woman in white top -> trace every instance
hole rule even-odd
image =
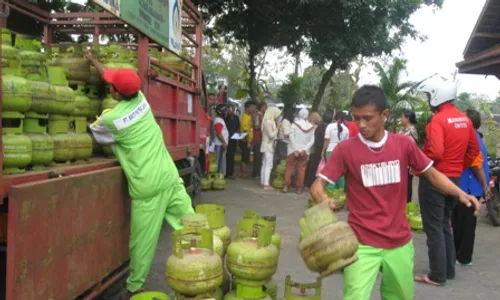
[[[335,121],[329,124],[325,130],[325,134],[323,148],[323,157],[327,160],[334,149],[339,143],[349,138],[349,131],[347,127],[344,123],[345,116],[343,112],[340,111],[335,114]],[[327,185],[329,190],[333,190],[335,187],[340,188],[344,188],[344,178],[341,178],[336,185],[331,184]]]
[[[281,125],[278,133],[278,137],[275,158],[276,156],[278,162],[287,157],[287,153],[289,141],[289,138],[291,130],[291,125],[294,119],[295,108],[291,107],[285,107],[283,111],[283,117],[280,123]]]
[[[286,165],[285,179],[283,191],[285,194],[288,190],[288,187],[291,183],[291,179],[293,171],[296,170],[296,182],[297,194],[301,194],[303,190],[305,173],[310,152],[311,149],[314,143],[314,132],[315,126],[308,121],[309,113],[307,109],[302,109],[299,113],[299,119],[293,122],[289,138],[287,162]]]
[[[261,127],[262,133],[262,141],[260,151],[263,153],[263,157],[261,171],[261,185],[263,185],[265,190],[273,189],[270,185],[270,176],[273,165],[274,146],[274,142],[276,139],[278,134],[279,126],[278,120],[282,112],[276,107],[269,107],[266,111],[264,115]]]

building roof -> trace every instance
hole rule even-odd
[[[460,73],[480,74],[489,75],[495,75],[500,78],[500,0],[487,0],[473,30],[463,53],[464,61],[457,64]]]

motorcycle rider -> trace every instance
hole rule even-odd
[[[468,117],[455,106],[453,102],[456,98],[457,92],[457,82],[435,75],[425,81],[418,87],[418,91],[422,92],[427,95],[430,107],[434,114],[426,126],[426,141],[422,150],[434,163],[434,167],[457,185],[464,169],[469,167],[480,153],[480,149],[474,126]],[[424,232],[427,236],[427,241],[430,272],[426,275],[415,276],[415,281],[436,286],[444,285],[446,280],[455,279],[456,252],[450,224],[450,220],[453,211],[458,202],[457,198],[450,195],[445,195],[437,189],[424,177],[420,177],[418,193]]]

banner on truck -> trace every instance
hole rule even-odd
[[[169,35],[169,49],[174,52],[179,54],[182,46],[182,0],[169,0],[169,4],[170,8],[169,13],[171,23]]]
[[[157,43],[175,53],[179,53],[182,45],[182,0],[93,0],[93,2],[99,5],[111,13],[122,19],[126,23],[131,25]]]
[[[121,0],[93,0],[93,2],[99,5],[114,15],[118,17],[120,17],[120,4]]]

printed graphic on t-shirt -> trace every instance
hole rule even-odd
[[[144,100],[136,106],[131,112],[124,116],[113,121],[113,122],[115,126],[119,131],[124,129],[130,126],[138,119],[143,115],[149,110],[149,105],[147,101]]]
[[[377,163],[365,164],[361,165],[361,175],[364,187],[380,186],[399,183],[401,182],[401,177],[400,160],[393,160],[391,161]]]
[[[467,124],[468,119],[465,117],[457,117],[453,118],[449,117],[451,118],[447,118],[448,123],[450,124],[454,124],[455,128],[466,128],[468,127]]]

